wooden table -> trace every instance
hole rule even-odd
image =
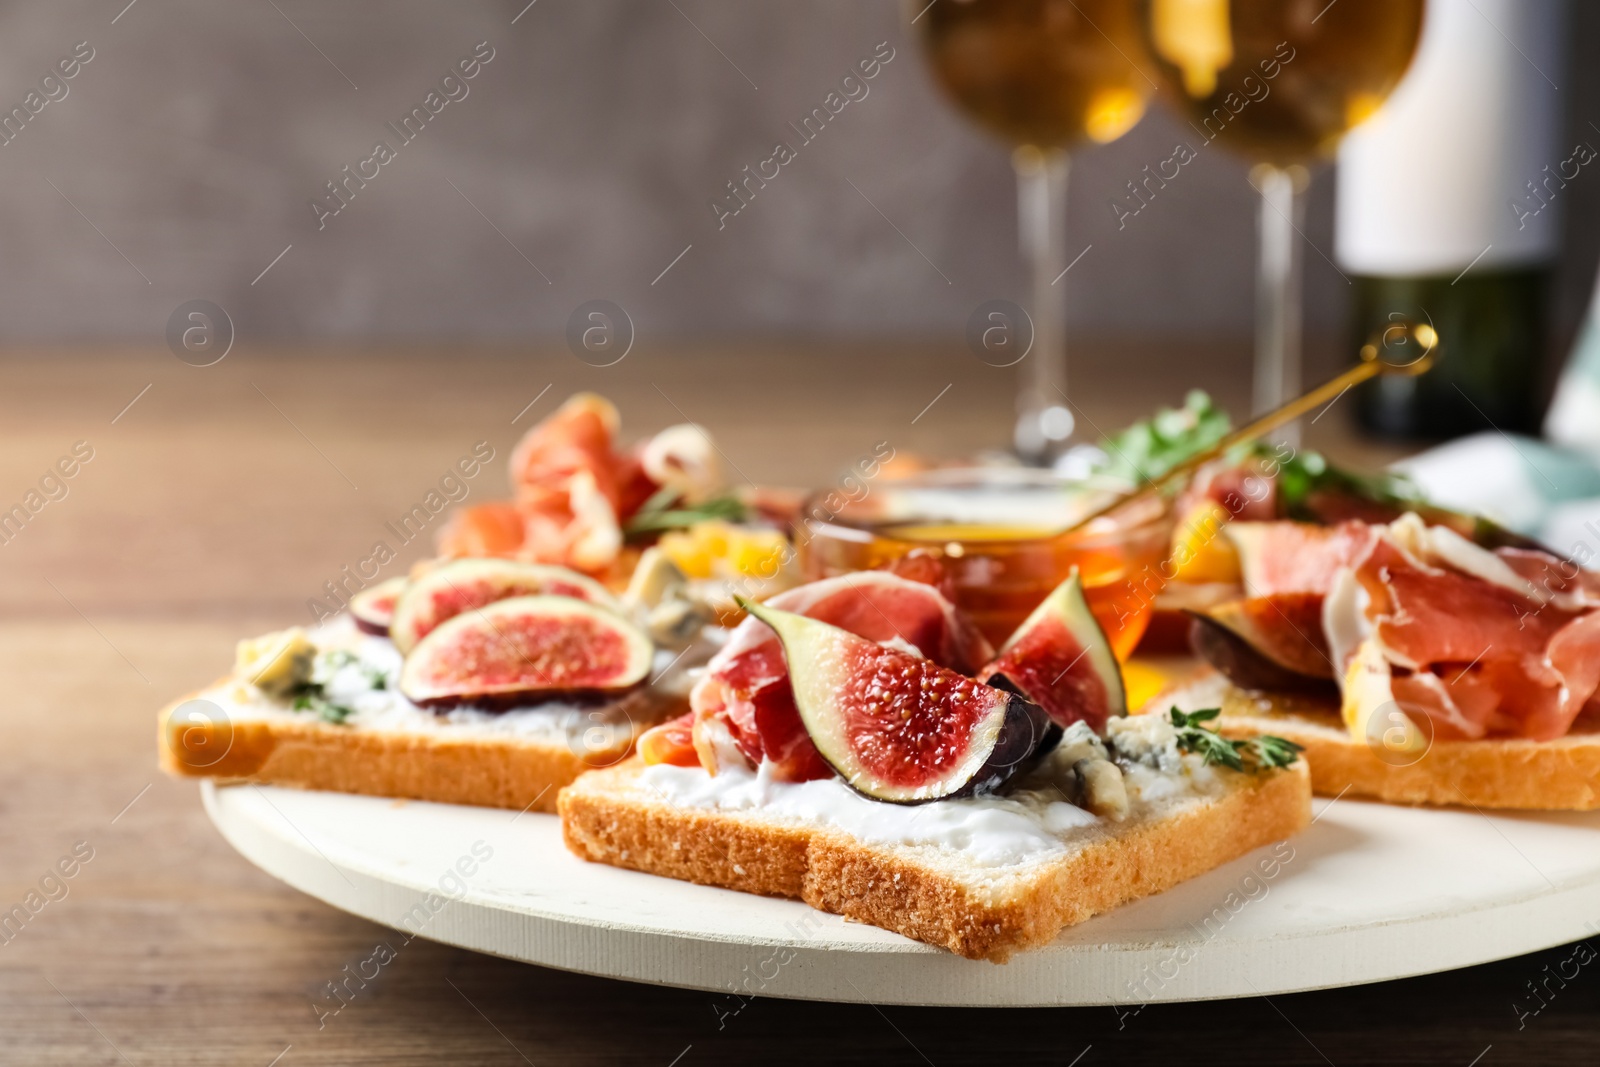
[[[304,600],[359,557],[477,441],[489,441],[501,459],[471,485],[471,500],[503,492],[503,459],[521,430],[576,388],[600,389],[620,402],[626,429],[641,433],[688,417],[709,426],[736,470],[755,481],[821,484],[881,440],[900,450],[961,453],[993,443],[1009,424],[1010,376],[947,347],[725,345],[634,350],[617,368],[588,368],[563,351],[426,349],[292,354],[240,347],[214,368],[190,368],[163,351],[17,353],[0,363],[0,511],[10,507],[80,440],[94,455],[0,550],[0,769],[0,910],[22,901],[73,847],[92,855],[0,950],[0,1062],[24,1064],[423,1064],[807,1062],[1184,1062],[1592,1064],[1600,1050],[1600,971],[1588,967],[1520,1029],[1514,1008],[1568,951],[1559,949],[1462,972],[1362,988],[1251,1001],[1151,1007],[1132,1017],[1105,1009],[964,1012],[758,1000],[720,1025],[708,994],[631,985],[535,968],[417,940],[341,1013],[319,1029],[312,1003],[324,985],[393,935],[278,884],[232,852],[204,818],[193,783],[165,779],[154,768],[155,708],[224,671],[237,636],[310,618]],[[1074,389],[1085,421],[1110,429],[1181,393],[1156,372],[1174,358],[1227,400],[1239,399],[1240,352],[1094,349]],[[1313,443],[1374,460],[1388,453],[1352,441],[1337,411],[1313,427]],[[426,550],[421,540],[406,547],[398,567]]]

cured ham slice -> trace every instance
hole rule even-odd
[[[1367,705],[1390,699],[1414,722],[1426,717],[1437,739],[1520,737],[1545,741],[1564,736],[1600,687],[1600,610],[1585,606],[1584,584],[1593,579],[1553,556],[1516,548],[1489,552],[1448,531],[1424,527],[1410,516],[1384,527],[1351,571],[1362,595],[1336,598],[1342,610],[1359,610],[1359,620],[1324,618],[1329,633],[1362,633],[1345,677],[1345,718],[1354,731],[1376,711]],[[1554,589],[1537,584],[1529,576],[1536,570],[1570,575],[1564,588]],[[1387,674],[1387,686],[1373,683],[1374,674]],[[1350,644],[1343,637],[1333,642],[1336,651]],[[1363,671],[1360,687],[1353,679]]]
[[[671,485],[683,500],[701,500],[722,485],[713,447],[698,426],[671,426],[637,448],[620,452],[614,442],[620,421],[613,404],[595,394],[579,393],[526,433],[510,455],[513,500],[460,508],[440,531],[437,546],[442,557],[494,556],[561,565],[599,576],[615,562],[623,545],[623,526],[661,486]]]
[[[1453,569],[1422,564],[1387,537],[1379,540],[1355,571],[1368,598],[1367,615],[1393,664],[1417,670],[1431,663],[1474,663],[1491,654],[1498,658],[1540,657],[1553,635],[1572,616],[1507,589]]]
[[[526,518],[525,539],[517,554],[519,558],[558,563],[593,573],[605,569],[621,549],[619,463],[611,442],[620,420],[613,405],[594,394],[578,394],[527,433],[513,451],[509,467],[516,505]]]
[[[1600,607],[1600,573],[1583,569],[1573,562],[1556,557],[1547,552],[1517,548],[1500,548],[1494,553],[1509,569],[1562,607],[1572,610]]]
[[[1278,518],[1276,482],[1252,461],[1241,464],[1212,463],[1202,467],[1179,496],[1176,507],[1180,514],[1189,513],[1199,501],[1209,500],[1221,505],[1238,521],[1268,522]]]
[[[1529,715],[1527,735],[1540,739],[1561,736],[1570,730],[1575,720],[1595,698],[1596,691],[1600,691],[1600,611],[1591,611],[1566,624],[1552,639],[1546,651],[1545,663],[1560,679],[1559,700],[1544,715]]]
[[[457,509],[450,517],[438,535],[437,542],[440,555],[447,557],[515,557],[526,539],[526,519],[512,503],[498,501]]]
[[[529,430],[511,453],[510,475],[516,503],[526,510],[540,511],[561,506],[568,484],[580,472],[588,473],[594,480],[598,490],[614,503],[617,499],[616,459],[611,442],[621,420],[614,406],[596,394],[577,394],[565,402],[558,410]]]
[[[780,641],[767,626],[754,618],[745,618],[714,657],[690,696],[695,718],[695,745],[707,770],[714,774],[727,754],[720,742],[726,739],[749,764],[769,763],[768,772],[780,780],[801,781],[832,776],[833,772],[816,751],[799,718]],[[917,654],[960,673],[973,673],[992,657],[992,648],[934,587],[882,572],[862,572],[811,583],[771,598],[770,605],[835,625],[856,635]]]
[[[1586,708],[1600,705],[1600,575],[1548,553],[1527,547],[1484,548],[1450,526],[1432,525],[1409,513],[1386,525],[1346,522],[1329,528],[1297,523],[1234,523],[1225,529],[1238,548],[1249,598],[1207,609],[1210,640],[1196,645],[1221,670],[1246,688],[1253,683],[1239,673],[1254,660],[1234,653],[1218,635],[1242,642],[1254,656],[1296,676],[1337,678],[1343,691],[1345,721],[1358,737],[1397,708],[1415,725],[1425,725],[1429,736],[1443,739],[1518,738],[1549,740],[1565,735]]]

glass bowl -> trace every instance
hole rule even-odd
[[[880,483],[853,481],[850,489],[814,493],[806,502],[793,530],[802,576],[814,580],[862,570],[885,569],[939,583],[997,648],[1076,565],[1090,606],[1120,658],[1127,659],[1148,625],[1156,592],[1160,590],[1172,532],[1170,503],[1154,496],[1136,501],[1071,533],[1063,531],[1128,487],[1102,481],[1066,479],[1051,472],[1022,468],[956,468]]]

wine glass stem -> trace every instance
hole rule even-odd
[[[1303,228],[1305,171],[1301,168],[1260,164],[1252,170],[1252,180],[1260,192],[1256,346],[1253,385],[1253,409],[1256,414],[1272,409],[1301,393],[1301,340],[1302,260],[1299,234]],[[1299,425],[1293,424],[1280,430],[1277,439],[1294,448],[1299,445]]]
[[[1023,382],[1018,400],[1014,444],[1019,454],[1029,462],[1044,463],[1070,432],[1070,418],[1063,417],[1067,379],[1063,272],[1067,269],[1065,250],[1065,215],[1069,162],[1068,153],[1060,149],[1044,150],[1025,145],[1014,152],[1013,160],[1018,182],[1019,234],[1022,255],[1028,265],[1031,278],[1032,347],[1022,365]]]

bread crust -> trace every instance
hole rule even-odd
[[[203,691],[174,702],[159,713],[158,753],[163,771],[177,776],[263,783],[309,789],[553,813],[558,791],[588,770],[622,761],[631,751],[633,742],[648,724],[636,724],[631,736],[620,738],[618,745],[579,755],[562,742],[541,739],[448,735],[378,731],[325,723],[310,716],[300,719],[251,719],[217,722],[174,722],[172,712],[187,701],[203,695]]]
[[[1421,758],[1402,766],[1385,761],[1368,745],[1349,736],[1335,701],[1242,691],[1214,672],[1208,672],[1151,700],[1149,708],[1163,710],[1173,701],[1188,710],[1205,706],[1220,706],[1219,731],[1235,738],[1270,732],[1301,745],[1311,769],[1313,791],[1320,795],[1347,795],[1403,804],[1467,806],[1488,809],[1589,811],[1600,809],[1600,732],[1587,725],[1557,740],[1497,739],[1434,742]]]
[[[774,821],[755,811],[728,811],[674,805],[640,787],[641,761],[636,757],[617,767],[589,774],[561,792],[559,807],[565,843],[581,859],[759,894],[799,899],[816,908],[882,927],[971,958],[1003,962],[1016,952],[1048,944],[1063,929],[1126,902],[1160,892],[1270,842],[1290,836],[1310,822],[1309,777],[1303,763],[1279,773],[1255,776],[1227,773],[1230,788],[1221,797],[1166,817],[1111,831],[1062,858],[1041,861],[981,887],[920,860],[914,850],[868,844],[835,829]]]

